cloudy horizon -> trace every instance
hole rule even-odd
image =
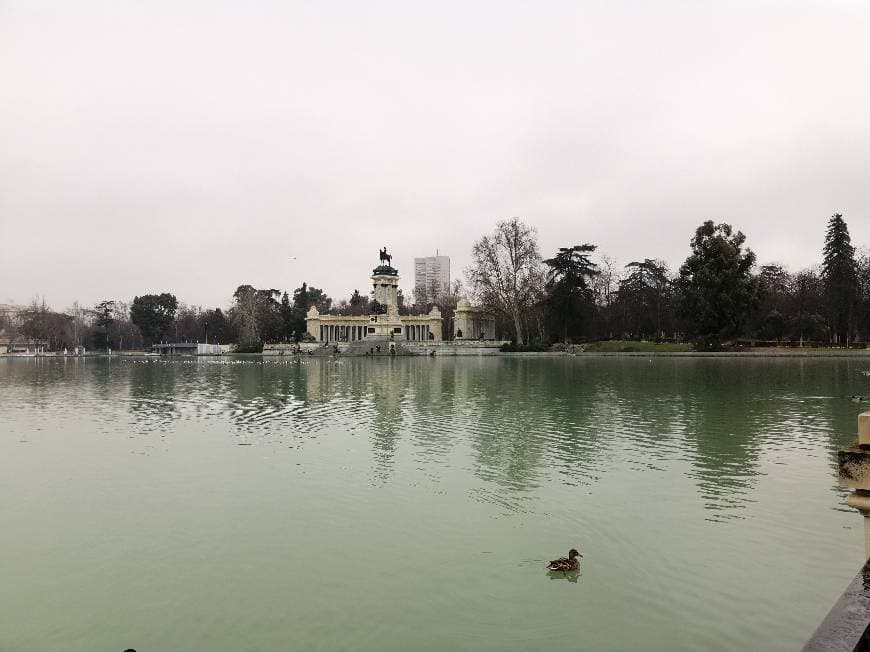
[[[453,3],[414,6],[397,2],[315,5],[256,2],[240,7],[200,2],[134,3],[0,1],[0,229],[5,250],[0,260],[0,302],[26,303],[38,295],[56,309],[167,290],[189,305],[227,307],[238,284],[292,290],[306,280],[339,300],[366,288],[381,246],[393,253],[406,293],[413,287],[413,257],[448,254],[454,279],[467,267],[473,242],[513,215],[537,228],[544,258],[560,247],[589,241],[621,265],[642,258],[662,258],[675,270],[685,258],[695,229],[703,220],[725,221],[744,232],[760,263],[779,262],[796,271],[819,262],[827,218],[843,212],[855,245],[869,247],[870,92],[865,81],[869,52],[870,7],[861,2],[656,3],[655,8],[639,2]]]

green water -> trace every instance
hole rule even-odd
[[[0,650],[147,650],[742,649],[799,649],[855,573],[863,559],[862,519],[841,505],[844,493],[835,486],[835,450],[853,440],[859,406],[845,397],[870,393],[870,360],[501,358],[364,359],[263,362],[252,360],[0,360]],[[586,555],[580,577],[549,577],[543,565],[575,545]]]

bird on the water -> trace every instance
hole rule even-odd
[[[579,569],[580,563],[580,559],[584,556],[577,551],[578,550],[572,548],[569,552],[567,557],[563,557],[550,561],[547,567],[547,569],[554,571],[575,571]]]
[[[853,402],[858,403],[865,401],[865,397],[857,395],[853,395],[850,397]]]

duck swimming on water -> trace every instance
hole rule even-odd
[[[547,567],[548,570],[557,571],[575,571],[579,569],[580,563],[579,559],[583,557],[577,550],[572,548],[569,552],[567,557],[563,557],[550,561]]]

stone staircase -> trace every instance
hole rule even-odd
[[[346,343],[342,343],[340,353],[344,356],[360,356],[389,357],[393,355],[399,356],[408,354],[403,340],[392,340],[387,336],[380,336],[370,335],[362,340]],[[391,352],[391,344],[394,351],[395,352]]]

